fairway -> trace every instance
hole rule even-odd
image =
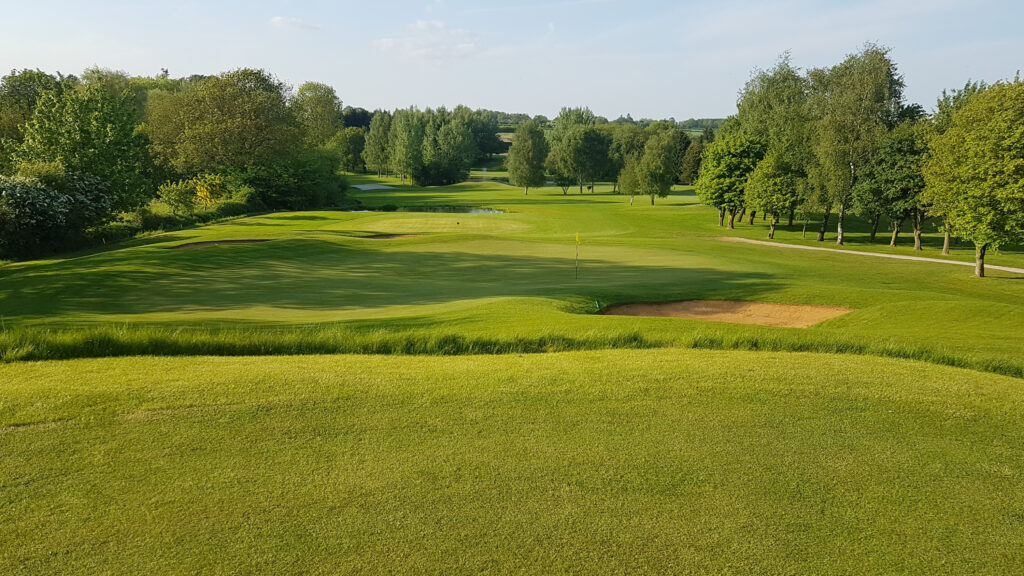
[[[906,361],[806,354],[659,350],[440,358],[361,356],[86,360],[0,365],[5,400],[0,409],[3,544],[0,571],[7,574],[48,572],[54,565],[73,573],[510,573],[894,573],[1007,574],[1024,567],[1024,495],[1021,491],[1024,396],[1020,380]]]
[[[557,188],[540,188],[531,195],[499,183],[470,183],[424,190],[384,179],[395,189],[353,193],[366,206],[491,208],[502,213],[388,212],[305,212],[269,214],[149,237],[117,249],[60,260],[10,264],[0,268],[0,308],[7,331],[0,339],[0,349],[6,358],[40,359],[149,353],[219,353],[216,347],[195,341],[251,342],[249,349],[227,346],[224,353],[360,352],[374,349],[378,340],[401,341],[378,350],[432,348],[422,343],[447,337],[476,343],[482,351],[543,349],[542,340],[564,340],[571,349],[607,347],[609,342],[644,339],[645,345],[840,351],[919,358],[1015,375],[1024,374],[1024,328],[1019,275],[997,272],[988,281],[975,281],[967,269],[935,263],[861,258],[835,253],[780,250],[772,246],[724,242],[713,210],[697,204],[693,192],[683,187],[653,207],[608,193],[563,195]],[[613,304],[717,300],[838,307],[852,312],[800,330],[687,319],[633,318],[594,314]],[[991,258],[993,264],[1018,264],[1024,259],[1019,252],[1005,251]],[[761,236],[765,225],[740,225],[736,235]],[[579,279],[575,278],[575,234],[581,235]],[[942,335],[934,333],[937,318],[951,327]],[[800,232],[781,226],[778,237]]]

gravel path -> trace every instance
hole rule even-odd
[[[799,245],[787,244],[777,242],[765,241],[734,237],[723,237],[718,240],[728,242],[761,245],[794,249],[831,252],[893,259],[929,262],[974,267],[975,263],[942,259],[922,257],[859,251]],[[1024,274],[1024,268],[1018,268],[985,264],[986,270],[995,270],[1019,274]]]

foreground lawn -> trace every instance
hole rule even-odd
[[[1015,379],[901,360],[808,354],[640,350],[525,355],[438,357],[328,356],[260,358],[128,358],[0,365],[0,574],[77,573],[509,573],[895,573],[1002,574],[1024,572],[1024,387]]]

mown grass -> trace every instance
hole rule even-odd
[[[750,574],[890,573],[1009,574],[1024,571],[1024,458],[1024,389],[1013,379],[901,360],[830,355],[662,349],[495,356],[346,356],[98,359],[0,365],[3,399],[0,405],[0,572],[7,574],[74,573],[259,573],[292,574],[383,573],[717,573]]]

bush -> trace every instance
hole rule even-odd
[[[47,183],[35,178],[0,176],[0,252],[7,256],[28,257],[73,247],[81,241],[86,229],[109,218],[113,209],[108,186],[94,177],[76,174],[65,175],[52,164],[45,165],[34,165],[37,174],[46,179]]]
[[[199,200],[196,188],[193,181],[179,181],[177,182],[168,182],[163,184],[159,187],[157,192],[158,196],[172,211],[175,216],[180,215],[187,215],[191,216],[195,211]]]

